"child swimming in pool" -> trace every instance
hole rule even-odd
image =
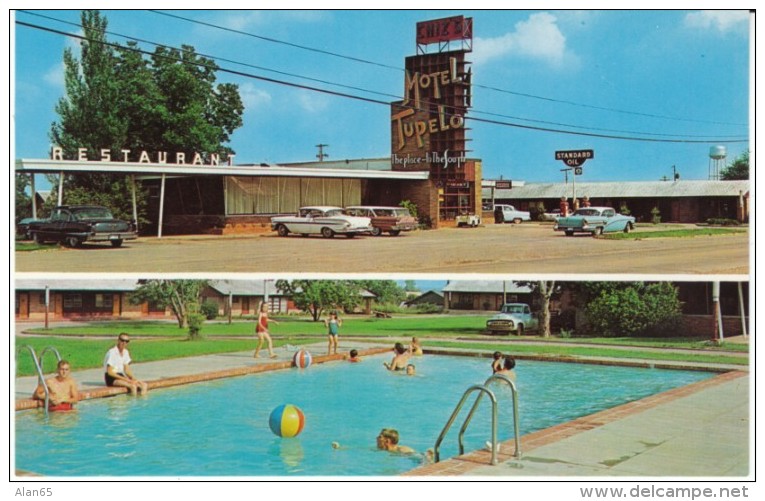
[[[496,350],[493,354],[493,360],[491,365],[492,369],[492,373],[496,373],[502,369],[502,356],[501,352],[497,351]]]
[[[409,358],[410,354],[400,342],[396,342],[394,348],[394,357],[390,363],[384,361],[383,365],[390,371],[402,370],[406,370],[407,362]]]
[[[414,449],[407,446],[399,445],[399,432],[394,429],[383,428],[376,439],[378,449],[401,454],[411,454],[415,453]]]
[[[355,362],[360,362],[362,359],[358,356],[358,352],[356,349],[352,349],[351,351],[350,349],[349,355],[347,358],[348,362],[357,363]]]
[[[516,365],[514,357],[508,355],[504,359],[504,363],[502,369],[497,371],[496,374],[501,374],[506,376],[514,382],[516,381],[516,374],[514,370],[515,365]]]
[[[417,337],[413,337],[411,341],[411,343],[409,347],[409,351],[412,355],[419,356],[423,355],[423,351],[419,341]]]

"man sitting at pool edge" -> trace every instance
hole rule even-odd
[[[119,333],[117,345],[111,348],[107,353],[104,360],[105,378],[105,382],[107,386],[112,387],[116,386],[129,388],[131,395],[136,395],[139,391],[145,395],[148,391],[148,384],[137,379],[133,375],[130,367],[131,359],[127,346],[130,341],[129,337],[127,333]]]
[[[73,410],[74,406],[79,400],[79,394],[77,384],[71,376],[70,369],[70,363],[66,360],[59,360],[57,367],[57,375],[45,381],[48,391],[48,411],[64,411]],[[36,389],[32,398],[45,401],[45,388],[41,383]]]
[[[399,440],[399,435],[398,430],[383,428],[377,437],[377,449],[384,450],[391,452],[403,454],[411,454],[415,452],[412,448],[398,444]]]

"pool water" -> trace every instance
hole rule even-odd
[[[465,391],[473,384],[482,384],[491,373],[489,358],[426,356],[413,359],[417,367],[416,376],[388,372],[381,364],[390,357],[369,357],[360,363],[337,362],[189,385],[153,391],[147,398],[122,396],[82,402],[77,412],[45,414],[39,410],[15,413],[15,468],[47,476],[110,477],[135,476],[189,477],[314,476],[383,476],[400,474],[422,464],[423,455],[402,456],[375,449],[375,438],[382,428],[398,429],[402,443],[422,453],[432,446]],[[517,367],[521,435],[525,434],[712,376],[707,373],[544,362],[519,361]],[[272,433],[268,425],[270,412],[282,403],[293,403],[305,412],[305,430],[296,438],[279,438]],[[490,399],[484,398],[465,436],[465,451],[479,449],[490,437]],[[499,401],[499,440],[512,439],[512,410],[509,388],[492,385]],[[471,397],[441,446],[441,459],[457,454],[457,433],[472,402]]]

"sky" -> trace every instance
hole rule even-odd
[[[140,47],[153,53],[154,43],[173,46],[190,45],[223,68],[389,102],[404,95],[404,58],[416,54],[415,31],[416,22],[458,15],[473,18],[473,52],[466,58],[473,63],[473,106],[468,115],[470,157],[483,160],[483,178],[531,182],[563,182],[565,165],[554,157],[557,150],[593,149],[595,158],[587,160],[577,181],[652,181],[679,173],[681,179],[709,179],[711,146],[726,146],[726,165],[748,149],[752,127],[750,15],[747,11],[480,10],[292,11],[105,11],[110,41],[126,44],[125,36],[141,39]],[[229,145],[236,151],[236,163],[284,163],[316,160],[318,143],[331,160],[390,156],[390,107],[220,72],[217,82],[238,84],[245,107],[242,127],[235,132]],[[48,158],[50,124],[57,120],[54,105],[64,95],[62,55],[66,47],[78,48],[75,39],[16,24],[11,27],[15,49],[13,118],[15,158]],[[79,11],[16,11],[14,20],[78,34]],[[475,121],[471,117],[503,122],[509,126]]]

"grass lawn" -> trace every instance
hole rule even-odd
[[[382,340],[421,338],[427,347],[459,347],[465,349],[498,350],[505,352],[559,356],[598,356],[624,358],[649,358],[659,360],[680,360],[748,365],[748,358],[715,353],[723,350],[747,353],[748,345],[729,343],[719,346],[712,345],[705,339],[683,338],[575,338],[571,339],[505,336],[484,336],[483,327],[489,315],[420,315],[387,319],[345,317],[339,338],[349,336]],[[205,323],[202,330],[203,340],[187,341],[187,329],[179,329],[176,323],[164,321],[115,321],[93,322],[80,326],[55,327],[51,329],[29,329],[40,335],[16,337],[17,351],[25,351],[22,346],[29,345],[38,353],[47,346],[53,346],[78,369],[99,367],[107,350],[112,347],[119,332],[128,332],[135,339],[130,348],[133,359],[142,362],[207,354],[253,350],[256,344],[253,320],[239,320],[231,323],[215,321]],[[290,316],[276,319],[281,323],[271,325],[275,346],[308,344],[325,340],[326,331],[323,324],[303,317]],[[28,352],[17,356],[17,375],[34,375],[34,368]],[[45,373],[53,371],[54,357],[46,355]],[[668,351],[653,350],[648,354],[644,348],[662,348]],[[685,349],[679,354],[668,349]]]
[[[633,233],[608,233],[600,236],[600,238],[613,239],[634,239],[657,238],[679,238],[704,236],[727,235],[737,233],[746,233],[747,229],[727,229],[715,227],[703,227],[705,228],[691,229],[659,230],[653,231],[644,231]]]

